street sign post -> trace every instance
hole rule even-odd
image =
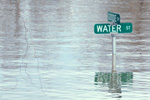
[[[113,32],[118,33],[131,33],[132,31],[132,23],[122,23],[115,25],[111,25],[107,23],[105,24],[95,24],[94,29],[95,34],[104,34],[115,33]]]
[[[95,34],[110,34],[111,32],[112,40],[112,72],[116,72],[116,34],[125,33],[131,33],[132,31],[132,27],[133,29],[132,23],[120,23],[120,15],[115,13],[109,12],[108,13],[108,18],[107,18],[109,22],[113,22],[111,24],[107,23],[103,24],[95,24],[94,26],[94,30]]]
[[[109,12],[108,13],[108,18],[107,18],[109,22],[114,22],[112,23],[120,24],[120,15],[115,13]]]
[[[111,34],[112,40],[112,72],[116,72],[116,34]]]

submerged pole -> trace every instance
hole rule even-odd
[[[116,34],[111,34],[112,38],[112,72],[116,72]]]

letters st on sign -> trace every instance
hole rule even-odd
[[[107,23],[108,24],[95,24],[94,28],[94,32],[97,34],[108,34],[112,32],[113,34],[113,32],[120,33],[131,33],[132,31],[132,23],[122,23],[115,25],[111,25]]]

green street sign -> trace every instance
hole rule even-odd
[[[118,31],[118,33],[131,33],[133,28],[132,23],[122,23],[118,24],[121,25],[121,31]]]
[[[132,23],[122,23],[115,25],[111,25],[108,23],[104,24],[95,24],[94,26],[94,30],[95,34],[108,34],[112,32],[113,33],[131,33],[132,31]]]
[[[118,24],[120,24],[120,15],[115,13],[109,12],[108,13],[108,21],[111,22]]]

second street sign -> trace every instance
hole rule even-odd
[[[115,25],[111,25],[107,23],[105,24],[95,24],[94,27],[94,32],[97,34],[108,34],[112,32],[112,33],[116,32],[117,33],[131,33],[132,31],[132,23],[122,23]]]
[[[111,22],[118,24],[120,24],[120,15],[115,13],[109,12],[108,13],[108,21]]]

